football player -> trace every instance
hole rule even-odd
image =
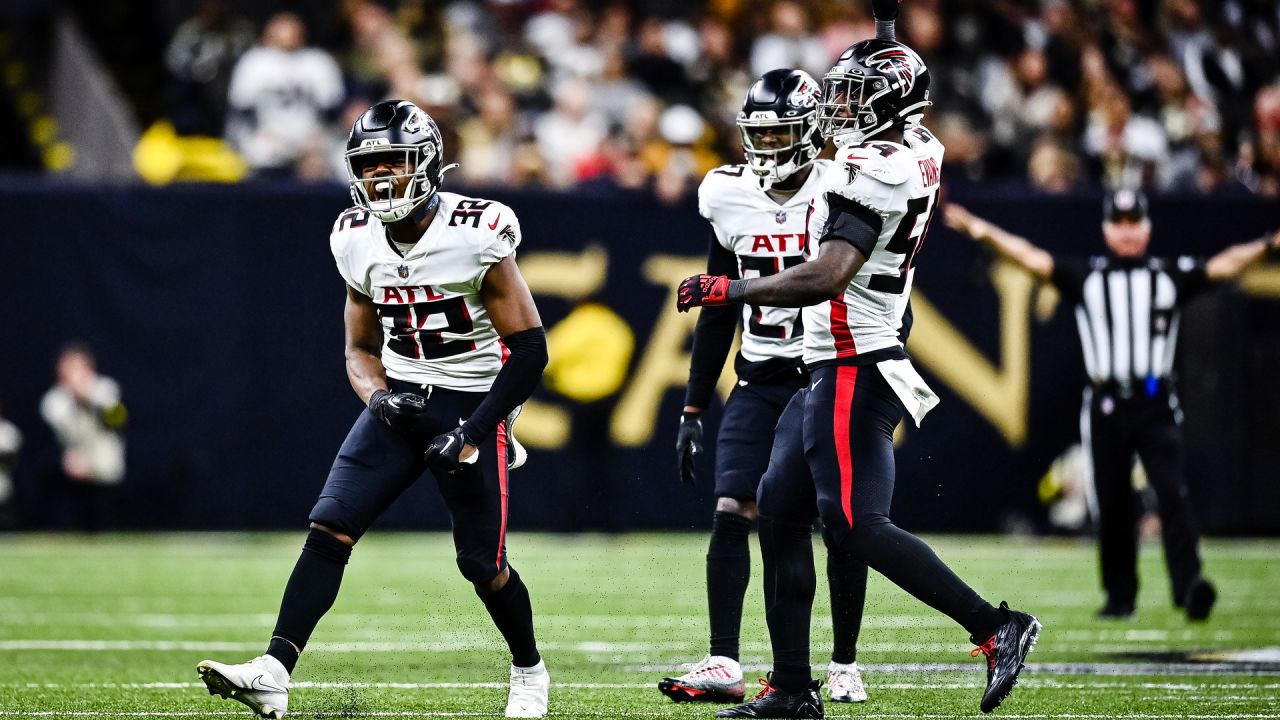
[[[928,104],[929,72],[920,57],[906,45],[882,36],[850,46],[825,76],[818,114],[820,132],[837,146],[835,162],[825,171],[809,217],[807,262],[768,277],[693,276],[680,283],[678,309],[735,303],[804,308],[804,359],[812,374],[809,384],[792,398],[779,421],[769,466],[761,482],[758,501],[768,623],[773,651],[773,672],[763,691],[751,702],[718,712],[719,717],[823,717],[823,705],[809,666],[809,626],[815,584],[809,528],[815,515],[821,518],[827,547],[850,553],[922,601],[956,620],[987,660],[987,683],[979,707],[992,712],[1009,694],[1042,626],[1034,616],[988,603],[949,569],[925,543],[894,525],[889,514],[894,481],[893,431],[905,412],[917,423],[938,400],[913,368],[897,336],[913,281],[914,263],[936,205],[943,146],[920,122]]]
[[[676,701],[742,702],[745,687],[738,654],[743,601],[750,575],[750,533],[756,513],[756,490],[768,463],[774,428],[789,399],[806,384],[808,374],[801,359],[802,323],[798,309],[745,305],[707,308],[700,314],[694,336],[689,382],[677,440],[677,453],[683,481],[693,484],[695,459],[702,451],[702,413],[708,405],[739,323],[742,327],[741,350],[734,362],[739,381],[725,404],[718,434],[715,473],[716,504],[705,567],[711,636],[709,654],[679,677],[662,679],[658,689]],[[815,159],[826,143],[817,131],[818,82],[802,70],[780,69],[765,73],[750,87],[737,119],[747,163],[718,168],[707,175],[699,190],[699,212],[712,224],[706,272],[735,278],[764,277],[803,262],[803,241],[807,211],[830,161]],[[835,642],[827,681],[832,701],[864,702],[867,695],[856,664],[856,642],[864,605],[867,567],[847,554],[830,553],[828,559]],[[851,564],[842,573],[834,568],[841,562]]]
[[[238,666],[203,660],[197,668],[209,691],[241,702],[262,716],[278,718],[286,714],[291,674],[317,623],[334,603],[352,548],[370,526],[403,491],[430,471],[451,515],[458,568],[476,592],[513,654],[506,717],[543,717],[547,712],[549,677],[536,645],[529,592],[505,553],[509,470],[524,459],[510,433],[513,416],[537,385],[547,360],[545,336],[536,306],[514,260],[522,231],[513,210],[503,204],[439,191],[445,167],[440,132],[432,118],[410,102],[392,100],[373,105],[353,123],[345,155],[355,207],[338,216],[329,242],[346,289],[345,324],[347,374],[355,392],[366,405],[339,451],[310,518],[311,529],[285,590],[277,623],[265,654]]]

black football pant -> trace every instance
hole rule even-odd
[[[724,406],[716,441],[715,496],[755,502],[761,479],[768,467],[775,429],[781,415],[796,392],[806,386],[805,377],[789,377],[768,382],[746,379],[741,377]],[[750,520],[730,513],[716,512],[712,523],[712,535],[706,558],[706,567],[711,655],[738,659],[741,622],[744,600],[750,577]],[[828,553],[827,572],[833,620],[832,661],[844,664],[854,662],[865,602],[867,566],[846,553],[833,551]]]
[[[1133,605],[1138,591],[1137,562],[1138,540],[1134,489],[1131,482],[1134,453],[1141,461],[1158,502],[1163,544],[1174,604],[1182,607],[1189,587],[1202,570],[1198,550],[1198,533],[1191,516],[1185,485],[1183,440],[1175,397],[1163,389],[1151,397],[1145,395],[1124,398],[1114,391],[1091,389],[1086,391],[1088,423],[1082,434],[1091,450],[1099,517],[1099,545],[1103,587],[1111,603]]]
[[[952,572],[922,541],[893,524],[889,516],[895,478],[892,435],[905,410],[875,365],[818,368],[812,373],[809,386],[795,394],[778,424],[769,467],[762,481],[759,496],[761,552],[764,561],[766,610],[774,657],[774,684],[787,691],[801,690],[810,680],[809,627],[815,580],[809,536],[814,517],[821,518],[824,538],[831,552],[845,552],[960,624],[977,644],[983,642],[1007,619]]]
[[[367,409],[361,413],[340,449],[319,498],[310,515],[310,521],[359,540],[377,518],[414,482],[432,476],[451,516],[458,569],[467,580],[477,585],[477,592],[511,648],[516,663],[526,667],[538,661],[528,592],[513,568],[505,587],[488,593],[480,590],[509,567],[505,549],[508,502],[508,445],[505,421],[477,447],[478,459],[455,474],[434,476],[422,461],[422,451],[432,437],[457,427],[483,400],[485,393],[423,387],[394,379],[388,380],[392,392],[415,392],[427,398],[427,418],[417,437],[405,438],[374,417]],[[302,649],[320,619],[333,603],[350,550],[314,529],[286,589],[274,635]]]

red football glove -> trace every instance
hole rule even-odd
[[[730,280],[725,276],[715,276],[702,274],[691,276],[682,281],[678,290],[677,308],[681,312],[688,312],[692,307],[701,306],[720,306],[728,304],[727,296]]]

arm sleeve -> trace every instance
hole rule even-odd
[[[827,201],[831,211],[823,228],[820,244],[832,239],[839,239],[849,243],[859,250],[865,258],[869,258],[879,238],[883,225],[883,220],[879,214],[870,209],[836,193],[827,193]]]
[[[1081,301],[1084,281],[1088,274],[1089,270],[1087,261],[1075,258],[1066,258],[1054,255],[1053,260],[1053,269],[1050,281],[1064,297],[1074,302]]]
[[[1206,261],[1202,258],[1187,256],[1181,256],[1177,258],[1175,266],[1176,270],[1172,274],[1178,289],[1178,296],[1179,302],[1184,302],[1207,288],[1210,284],[1206,268]]]
[[[685,405],[705,409],[709,404],[734,338],[740,306],[736,304],[726,306],[702,308],[695,329],[691,357],[690,376],[685,398]],[[714,229],[709,238],[707,273],[714,275],[724,275],[736,280],[739,276],[736,257],[721,245]]]
[[[471,444],[478,445],[490,436],[516,407],[526,401],[537,387],[548,361],[548,355],[545,330],[540,326],[508,335],[501,340],[510,353],[484,399],[462,426],[463,433]]]

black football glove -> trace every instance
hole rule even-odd
[[[475,451],[465,460],[460,460],[460,456],[464,446],[470,443],[460,426],[446,433],[436,436],[428,446],[424,453],[423,458],[428,467],[436,474],[453,475],[460,471],[463,465],[475,464],[479,456],[479,450]]]
[[[702,435],[703,429],[699,413],[684,413],[681,417],[676,443],[677,458],[682,482],[692,485],[696,483],[696,461],[703,451]]]
[[[896,20],[899,13],[899,4],[900,0],[872,0],[873,17],[878,20],[885,21]]]
[[[369,401],[369,409],[374,416],[394,430],[407,438],[412,437],[426,415],[427,405],[426,399],[419,395],[411,393],[395,393],[379,389],[372,394]]]

